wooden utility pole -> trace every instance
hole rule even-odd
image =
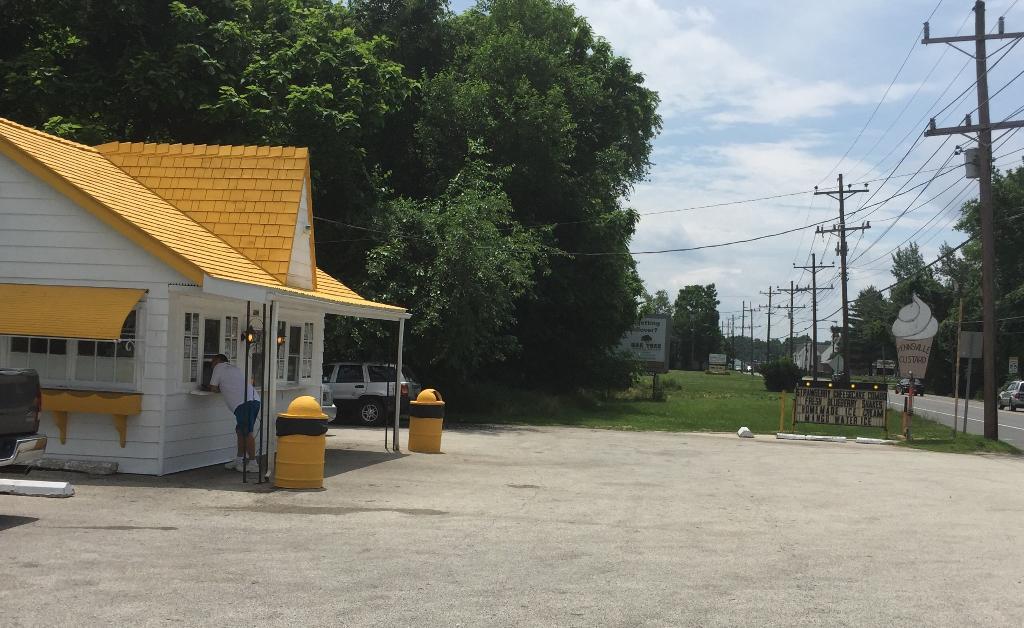
[[[752,302],[749,309],[750,313],[749,321],[750,325],[749,327],[750,331],[750,352],[749,350],[750,360],[749,364],[751,373],[752,376],[754,372],[753,366],[755,353],[754,346],[754,308]]]
[[[832,286],[819,288],[816,284],[816,277],[818,270],[826,268],[834,268],[834,264],[824,265],[816,265],[816,254],[812,253],[811,258],[812,264],[809,266],[796,266],[794,263],[794,268],[807,270],[811,270],[811,277],[812,283],[810,290],[812,297],[812,371],[812,377],[816,382],[818,374],[818,354],[817,331],[818,324],[817,315],[817,294],[819,290],[831,290]],[[803,288],[799,291],[806,291],[808,288]]]
[[[794,293],[808,291],[809,288],[797,288],[792,280],[788,289],[780,287],[776,287],[776,292],[780,293],[784,292],[788,292],[790,301],[788,306],[779,306],[788,310],[789,325],[788,348],[789,357],[791,360],[794,353],[793,346],[794,322],[794,310],[799,309],[803,309],[807,306],[795,306],[794,301]]]
[[[766,363],[771,362],[771,320],[773,307],[772,302],[774,292],[770,285],[768,293],[760,292],[760,294],[768,296],[768,302],[767,306],[759,306],[762,307],[766,307],[767,315],[766,348]]]
[[[1005,120],[992,124],[990,118],[987,74],[988,70],[986,44],[988,40],[1019,39],[1024,38],[1024,32],[1006,33],[1003,17],[999,17],[997,33],[986,34],[985,1],[979,0],[975,3],[975,35],[931,38],[928,21],[924,25],[922,44],[945,43],[976,59],[976,79],[978,125],[971,124],[970,113],[965,119],[965,125],[937,129],[934,117],[923,135],[930,136],[977,133],[979,188],[979,208],[982,255],[983,386],[984,404],[984,437],[998,440],[998,426],[996,388],[996,326],[994,277],[996,272],[992,186],[992,131],[1024,127],[1024,121]],[[954,44],[974,41],[975,49],[973,56]]]
[[[842,363],[842,381],[849,382],[849,369],[847,355],[849,325],[847,256],[848,252],[846,233],[853,231],[862,231],[870,228],[870,223],[864,223],[857,227],[847,227],[845,223],[845,198],[851,195],[868,191],[867,184],[855,190],[850,186],[844,189],[843,174],[838,174],[838,190],[818,191],[816,187],[814,195],[827,195],[838,200],[839,204],[839,222],[828,229],[818,227],[816,231],[820,234],[829,233],[837,233],[839,237],[837,252],[840,258],[840,272],[842,311],[842,334],[840,348],[840,355]]]
[[[742,310],[741,321],[741,339],[744,335],[746,330],[746,314],[747,310],[745,301],[743,301],[741,306]],[[746,371],[742,367],[742,359],[741,362],[741,374]]]

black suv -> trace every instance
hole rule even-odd
[[[911,388],[911,383],[909,378],[903,378],[895,385],[894,390],[897,394],[908,394]],[[916,378],[913,381],[913,394],[916,396],[924,396],[925,392],[923,381]]]

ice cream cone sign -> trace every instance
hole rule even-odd
[[[933,339],[938,329],[938,322],[932,315],[930,308],[914,294],[911,302],[900,309],[897,319],[893,324],[892,331],[897,349],[900,375],[904,377],[924,378],[926,371]]]

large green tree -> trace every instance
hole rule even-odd
[[[568,3],[550,0],[496,0],[483,2],[452,20],[454,47],[452,62],[437,74],[423,78],[423,116],[416,129],[424,185],[440,190],[459,169],[472,145],[483,146],[492,164],[506,174],[501,184],[513,204],[516,219],[524,225],[557,223],[546,242],[567,254],[552,257],[546,274],[537,273],[535,290],[517,303],[517,333],[523,349],[515,367],[535,383],[564,388],[585,384],[589,366],[600,361],[637,316],[636,300],[643,290],[627,248],[637,216],[622,206],[622,199],[648,169],[652,139],[660,126],[656,95],[643,85],[643,78],[578,16]]]
[[[672,327],[674,342],[673,347],[675,363],[688,370],[700,369],[706,361],[709,353],[717,352],[721,349],[723,340],[719,323],[717,290],[714,284],[706,285],[688,285],[679,290],[674,303]]]

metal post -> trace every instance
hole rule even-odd
[[[968,357],[966,389],[964,396],[964,411],[962,427],[962,433],[966,434],[967,430],[968,412],[968,407],[971,394],[971,382],[973,366],[973,357]]]
[[[262,397],[260,415],[259,470],[258,484],[266,481],[266,473],[269,462],[266,457],[266,447],[269,440],[268,427],[269,420],[267,406],[265,399],[269,388],[268,379],[269,368],[267,363],[268,347],[267,343],[268,335],[266,331],[267,306],[265,302],[262,306],[262,320],[264,328],[262,335],[262,356],[263,363],[260,388]],[[248,330],[248,316],[245,323]]]
[[[243,405],[249,401],[248,395],[249,373],[250,369],[249,358],[249,346],[247,342],[244,342],[244,357],[243,398]],[[250,432],[248,426],[248,420],[246,420],[245,428],[242,433],[243,437],[242,476],[242,482],[247,484],[247,474],[248,452],[247,442]],[[246,301],[246,321],[251,304],[251,301]],[[227,325],[227,320],[224,324]]]
[[[396,383],[395,398],[394,425],[393,439],[392,439],[393,451],[400,452],[399,432],[400,428],[401,396],[400,385]],[[396,379],[400,383],[403,364],[404,322],[404,319],[400,318],[398,322],[398,340],[396,370]]]

